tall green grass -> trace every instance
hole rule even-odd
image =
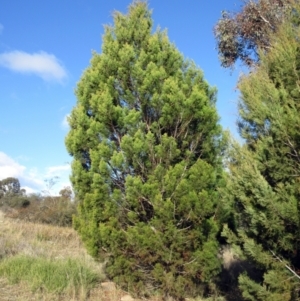
[[[84,291],[88,292],[99,280],[99,276],[93,271],[83,264],[73,259],[61,260],[57,260],[51,259],[30,257],[30,256],[19,255],[12,257],[3,259],[0,263],[0,276],[7,278],[10,283],[14,284],[22,282],[26,282],[29,287],[34,291],[42,291],[59,294],[70,292],[72,291],[74,295],[80,294]]]

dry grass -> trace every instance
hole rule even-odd
[[[76,233],[72,228],[60,227],[51,225],[34,223],[29,222],[16,219],[8,218],[0,211],[0,237],[4,237],[9,236],[13,233],[13,237],[10,237],[11,242],[16,241],[26,241],[31,244],[35,244],[39,241],[43,242],[43,248],[45,242],[48,242],[48,248],[51,244],[57,246],[51,249],[58,251],[58,249],[62,249],[64,254],[68,249],[81,256],[86,253],[82,246],[79,238]]]
[[[2,253],[4,249],[6,255],[11,255],[20,254],[36,256],[45,256],[49,258],[59,258],[74,257],[83,258],[87,260],[91,259],[88,255],[83,247],[81,242],[74,229],[41,224],[30,223],[6,218],[1,222],[0,218],[0,244]]]
[[[23,283],[16,285],[10,285],[6,279],[0,278],[0,301],[76,301],[80,300],[93,301],[138,301],[131,298],[129,295],[122,291],[117,289],[112,285],[111,288],[107,287],[105,282],[98,285],[98,286],[91,290],[88,297],[84,296],[73,295],[69,293],[63,295],[51,294],[43,292],[37,292],[33,293],[32,291],[28,289],[27,285]]]
[[[98,274],[101,281],[93,288],[87,292],[84,287],[79,293],[71,289],[63,294],[53,294],[43,291],[38,291],[32,292],[26,282],[15,284],[10,284],[6,278],[0,278],[0,301],[25,301],[29,300],[54,301],[62,301],[66,300],[71,301],[80,300],[97,301],[117,301],[122,299],[127,293],[116,289],[114,285],[108,285],[108,282],[101,283],[105,278],[102,265],[96,262],[88,255],[81,242],[77,234],[73,229],[42,224],[37,224],[20,221],[8,218],[0,211],[0,259],[22,255],[39,258],[43,258],[55,260],[63,260],[74,259],[83,263]]]

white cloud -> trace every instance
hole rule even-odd
[[[45,180],[46,188],[44,191],[44,193],[52,195],[58,195],[60,190],[65,187],[67,186],[71,186],[70,179],[69,181],[69,177],[71,170],[71,168],[70,164],[66,164],[62,165],[52,166],[47,168],[44,176]]]
[[[16,161],[3,152],[0,152],[0,180],[4,179],[8,177],[14,177],[19,179],[22,188],[25,188],[27,193],[42,193],[44,192],[48,194],[54,195],[58,195],[58,193],[63,187],[67,186],[71,186],[69,179],[69,176],[71,169],[69,164],[59,165],[55,166],[47,167],[44,172],[40,172],[37,168],[28,169],[24,166],[20,164]],[[50,184],[53,179],[54,181],[54,185]]]
[[[52,166],[47,168],[47,171],[46,176],[49,177],[60,176],[62,172],[63,173],[66,172],[70,172],[71,169],[69,164],[63,164],[65,165]]]
[[[1,35],[4,29],[4,26],[0,23],[0,33]]]
[[[22,185],[22,189],[25,189],[26,190],[26,194],[30,195],[31,194],[37,193],[38,192],[34,189],[33,189],[30,187]]]
[[[16,161],[4,153],[0,151],[0,180],[10,177],[18,178],[22,186],[26,186],[30,187],[30,191],[39,191],[39,190],[44,188],[45,185],[43,181],[38,177],[30,171],[28,172],[26,171],[26,167],[20,164]]]
[[[17,177],[23,174],[26,168],[27,167],[23,166],[16,162],[4,153],[2,152],[0,152],[0,180],[1,180],[8,177]]]
[[[46,81],[58,81],[60,82],[67,77],[67,73],[63,67],[55,56],[42,51],[37,53],[32,54],[21,51],[13,51],[0,54],[0,65],[9,69],[13,71],[23,73],[34,74],[40,77]]]
[[[62,122],[61,123],[62,128],[65,129],[69,129],[69,126],[68,119],[70,115],[71,114],[66,114],[64,117]]]

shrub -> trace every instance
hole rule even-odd
[[[76,91],[78,102],[70,116],[70,131],[66,139],[67,149],[74,158],[72,165],[72,181],[76,196],[80,199],[78,214],[75,218],[75,226],[91,254],[100,260],[108,256],[107,270],[110,278],[133,293],[144,295],[156,292],[179,299],[188,296],[194,296],[209,289],[209,284],[220,269],[220,263],[217,257],[218,247],[216,236],[219,230],[216,216],[219,198],[217,190],[222,178],[221,156],[222,146],[221,131],[215,106],[216,92],[203,78],[203,73],[192,62],[185,60],[177,49],[169,41],[165,32],[157,31],[153,34],[151,14],[145,2],[135,2],[130,6],[128,15],[114,13],[115,26],[106,26],[101,54],[94,54],[89,68],[84,72]]]

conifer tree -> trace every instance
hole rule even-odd
[[[299,88],[300,68],[300,52],[299,41],[300,35],[298,5],[292,12],[291,16],[271,39],[271,48],[268,53],[260,52],[260,65],[254,69],[250,74],[243,77],[239,84],[241,95],[239,109],[240,115],[239,128],[241,135],[245,140],[244,146],[240,147],[235,144],[229,157],[229,179],[226,189],[226,203],[232,204],[232,211],[235,217],[231,227],[225,227],[223,233],[227,238],[229,243],[240,247],[243,255],[250,261],[254,262],[257,269],[261,271],[262,278],[252,279],[245,274],[239,277],[240,286],[245,300],[280,301],[300,300],[299,290],[300,286],[300,192],[299,186],[300,174],[300,113],[300,92]]]
[[[182,55],[168,39],[166,32],[158,30],[153,33],[151,14],[145,2],[134,2],[129,8],[128,14],[114,13],[114,26],[106,26],[103,38],[102,53],[94,53],[90,65],[80,79],[76,92],[78,101],[70,116],[70,131],[66,139],[66,146],[73,158],[71,179],[76,197],[80,201],[78,214],[73,222],[90,253],[98,259],[107,261],[106,272],[111,279],[134,294],[145,295],[159,292],[179,299],[185,296],[194,296],[206,288],[221,268],[217,258],[218,248],[216,237],[218,231],[217,216],[218,197],[217,188],[222,179],[221,154],[222,146],[221,131],[215,106],[216,92],[203,78],[203,73],[190,61],[185,60]]]

